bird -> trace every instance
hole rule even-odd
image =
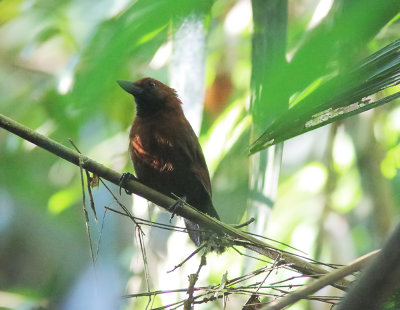
[[[182,103],[174,89],[159,81],[149,77],[145,77],[134,82],[122,80],[117,81],[121,88],[133,96],[136,103],[136,114],[129,133],[129,152],[134,168],[137,179],[142,183],[174,199],[178,196],[184,198],[186,202],[198,210],[220,220],[219,216],[212,202],[212,191],[210,177],[205,158],[197,136],[183,112]],[[199,224],[185,218],[185,223],[190,238],[196,246],[200,246],[203,241],[207,239],[207,234],[202,232]]]

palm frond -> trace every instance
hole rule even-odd
[[[251,154],[280,142],[325,125],[371,109],[400,97],[400,92],[396,85],[400,83],[400,40],[397,40],[363,60],[352,69],[321,82],[321,86],[293,106],[272,123],[264,132],[250,147]]]

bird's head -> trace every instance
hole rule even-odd
[[[169,109],[181,109],[180,105],[181,103],[177,95],[175,90],[171,88],[159,81],[148,77],[137,80],[134,82],[119,80],[118,83],[124,90],[134,96],[137,108],[136,111],[137,115],[141,117],[151,116],[161,111]]]

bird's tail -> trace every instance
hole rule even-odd
[[[184,219],[186,227],[191,240],[198,246],[205,240],[207,239],[210,234],[210,233],[205,232],[204,229],[201,229],[200,225],[194,222],[187,219]],[[211,201],[210,201],[205,212],[206,213],[212,217],[213,217],[219,220],[220,219],[218,214],[213,206]]]
[[[221,234],[212,234],[214,233],[204,231],[200,225],[191,221],[187,219],[184,219],[187,230],[188,228],[188,233],[190,238],[195,244],[198,248],[206,239],[209,242],[208,247],[210,251],[214,251],[220,254],[224,252],[226,248],[226,242],[223,242],[224,239],[221,239]]]
[[[203,234],[200,230],[200,225],[191,221],[187,219],[184,219],[185,224],[187,229],[188,229],[188,233],[190,238],[195,244],[196,246],[200,246],[200,245],[204,239],[204,232]]]

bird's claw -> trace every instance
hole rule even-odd
[[[171,223],[172,220],[175,215],[175,213],[177,209],[182,207],[185,203],[187,198],[188,197],[184,196],[180,198],[172,204],[171,204],[168,209],[172,212],[169,222]]]
[[[123,173],[119,181],[119,192],[121,196],[121,188],[124,187],[129,180],[138,180],[137,177],[132,174],[128,172],[127,173]],[[133,193],[128,190],[124,188],[126,194],[130,195]]]

